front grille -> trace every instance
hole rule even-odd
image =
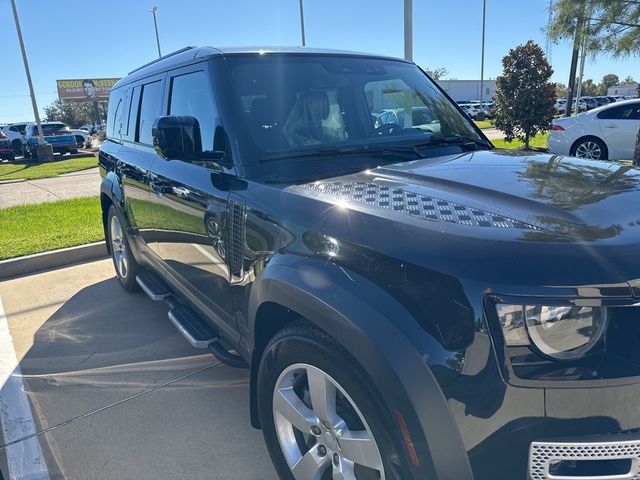
[[[629,441],[586,443],[579,442],[563,443],[533,442],[530,447],[529,468],[529,473],[531,480],[547,480],[561,478],[596,478],[600,480],[614,479],[619,480],[640,480],[640,440]],[[550,467],[554,462],[563,461],[614,461],[617,460],[631,460],[631,467],[628,473],[608,476],[586,477],[560,477],[550,474]]]
[[[229,265],[232,276],[241,276],[243,271],[244,255],[245,227],[246,222],[245,217],[246,213],[243,205],[231,201],[230,210],[230,224],[229,233],[230,237],[229,246]]]

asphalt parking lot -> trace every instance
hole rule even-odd
[[[125,294],[115,278],[109,259],[0,282],[0,417],[3,434],[0,438],[0,469],[5,480],[17,478],[122,479],[182,478],[199,479],[276,479],[260,432],[249,425],[248,371],[223,366],[211,355],[192,348],[168,321],[166,304],[151,301],[142,294]]]

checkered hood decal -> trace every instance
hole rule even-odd
[[[383,208],[405,214],[432,220],[471,226],[495,228],[512,228],[528,230],[539,230],[540,228],[508,217],[434,197],[408,191],[404,189],[390,187],[369,182],[318,182],[304,185],[303,188],[322,194],[337,198]]]

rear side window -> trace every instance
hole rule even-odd
[[[202,141],[202,147],[204,151],[213,151],[214,133],[214,129],[216,122],[216,111],[211,92],[211,88],[206,74],[201,70],[172,78],[171,85],[171,93],[169,110],[169,114],[177,116],[184,115],[195,117],[199,121]]]
[[[160,80],[152,83],[147,84],[142,87],[142,94],[138,124],[138,128],[136,137],[138,142],[150,145],[152,144],[152,127],[153,123],[160,114],[160,109],[162,101],[162,84]]]
[[[121,115],[122,101],[122,97],[124,93],[124,89],[119,89],[115,90],[111,90],[109,98],[107,121],[107,127],[106,134],[108,138],[115,138],[115,134],[118,134],[115,128],[115,122],[119,115]]]
[[[598,116],[599,119],[623,120],[636,119],[640,118],[638,115],[638,110],[640,110],[640,104],[634,104],[630,105],[625,105],[612,108],[606,110],[599,113]]]

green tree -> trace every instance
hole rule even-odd
[[[428,75],[435,80],[440,80],[447,76],[450,72],[444,67],[439,67],[441,68],[429,69],[431,68],[426,68],[425,70]]]
[[[529,148],[529,140],[538,133],[548,130],[555,113],[554,103],[556,97],[555,93],[556,85],[550,82],[553,71],[539,45],[531,40],[525,44],[515,47],[502,60],[504,71],[496,80],[497,87],[495,97],[496,107],[495,126],[504,132],[507,142],[517,138],[525,142],[525,149]]]
[[[598,94],[597,91],[598,89],[596,85],[593,81],[592,79],[587,79],[582,82],[582,86],[581,95],[584,96],[594,96]]]
[[[44,107],[45,117],[45,121],[60,121],[71,127],[75,128],[85,124],[91,124],[95,123],[93,106],[91,103],[63,102],[59,99],[57,99],[49,105]],[[104,109],[100,109],[101,122],[106,117],[106,113]]]
[[[633,77],[629,75],[630,76],[625,77],[625,78],[622,82],[623,85],[632,85],[636,83],[636,82]]]
[[[567,93],[567,86],[561,83],[556,83],[555,92],[556,93],[556,97],[566,97]]]
[[[598,86],[598,95],[607,95],[609,88],[613,86],[618,85],[620,81],[618,76],[614,74],[608,74],[603,76],[602,80]]]

